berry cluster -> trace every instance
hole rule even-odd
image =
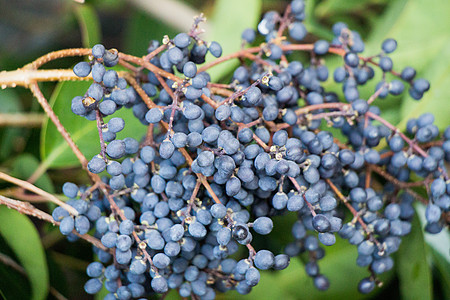
[[[331,42],[320,40],[311,45],[293,44],[283,37],[285,29],[293,41],[302,41],[308,32],[302,22],[305,16],[303,0],[293,0],[283,16],[273,11],[266,13],[257,28],[266,42],[245,54],[229,83],[213,83],[206,70],[227,57],[201,67],[208,52],[216,58],[223,54],[217,42],[207,43],[198,37],[198,18],[189,33],[180,33],[172,39],[165,37],[161,46],[156,40],[150,43],[147,56],[138,61],[101,45],[93,46],[91,61],[78,63],[73,70],[78,77],[92,76],[94,81],[85,95],[72,99],[72,112],[97,122],[102,150],[88,162],[87,169],[92,173],[105,175],[89,187],[66,183],[62,190],[79,214],[76,218],[59,206],[53,213],[62,233],[72,240],[92,229],[102,248],[94,247],[100,262],[92,262],[86,270],[91,279],[85,285],[86,293],[95,294],[104,286],[110,293],[105,299],[130,299],[177,289],[181,297],[213,299],[216,293],[234,289],[245,295],[260,281],[260,270],[281,270],[287,267],[291,258],[307,252],[306,272],[319,290],[327,290],[330,281],[320,272],[318,261],[326,254],[321,245],[330,246],[336,242],[336,234],[358,247],[357,265],[368,268],[370,275],[360,281],[359,290],[367,294],[377,285],[377,275],[390,270],[393,265],[391,254],[398,250],[402,237],[410,232],[414,197],[420,197],[411,187],[426,186],[430,200],[426,210],[427,232],[436,233],[448,224],[443,216],[450,208],[450,185],[443,161],[450,159],[450,127],[445,131],[441,141],[432,115],[425,114],[408,122],[406,136],[380,117],[380,110],[372,104],[375,99],[403,93],[407,83],[411,97],[419,100],[431,85],[424,79],[416,79],[414,69],[407,67],[400,74],[393,71],[393,63],[388,55],[398,47],[394,39],[384,40],[380,54],[369,58],[360,57],[365,45],[359,35],[340,22],[332,27],[336,38]],[[259,235],[269,235],[274,227],[272,217],[294,213],[298,219],[292,226],[293,241],[285,246],[283,253],[252,247],[252,241]],[[149,128],[141,142],[129,137],[119,141],[116,136],[126,125],[123,119],[114,117],[104,124],[103,118],[125,108],[131,108],[135,117]],[[329,52],[343,56],[343,65],[333,71],[334,82],[342,83],[344,100],[321,85],[330,75],[322,57]],[[358,88],[376,77],[374,68],[381,70],[381,78],[372,97],[360,99]],[[312,57],[309,66],[289,58],[290,51],[309,51]],[[247,29],[242,34],[243,43],[252,44],[257,36],[255,30]],[[111,66],[120,63],[136,72],[122,77]],[[347,139],[339,142],[325,125],[339,129]],[[238,259],[240,244],[248,249],[248,255]],[[381,151],[376,147],[385,139],[389,148]],[[379,191],[370,185],[375,180],[384,185]],[[419,183],[410,181],[412,174],[423,179]],[[137,69],[129,63],[138,63],[145,68]]]

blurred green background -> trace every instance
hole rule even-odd
[[[289,1],[265,0],[119,0],[87,1],[84,5],[68,0],[0,0],[0,70],[14,70],[50,51],[75,47],[88,47],[101,42],[107,47],[140,56],[145,54],[150,39],[161,40],[164,35],[172,37],[178,32],[188,30],[194,15],[204,12],[207,17],[205,39],[220,41],[226,55],[240,48],[240,34],[243,29],[255,26],[263,13],[269,10],[283,11]],[[419,76],[427,78],[431,83],[431,89],[419,103],[408,96],[387,98],[376,102],[383,110],[383,117],[404,129],[406,119],[428,112],[435,113],[437,125],[442,129],[450,123],[450,32],[450,0],[307,0],[307,16],[305,23],[310,33],[305,42],[313,42],[320,38],[331,39],[331,25],[338,21],[346,22],[351,28],[359,31],[367,43],[365,55],[378,54],[382,40],[391,36],[398,40],[398,49],[392,56],[396,71],[410,65],[417,68]],[[85,268],[94,258],[90,247],[86,242],[70,243],[52,226],[0,206],[0,299],[92,299],[82,289],[87,278]],[[69,180],[80,184],[87,183],[87,178],[54,127],[47,120],[29,91],[23,88],[0,90],[0,170],[22,179],[28,179],[34,172],[37,178],[36,185],[47,191],[60,196],[62,183]],[[423,234],[418,217],[414,221],[416,230],[403,241],[400,251],[395,256],[395,268],[383,277],[384,286],[367,297],[373,299],[450,299],[450,263],[448,230],[433,238]],[[368,275],[367,269],[356,267],[356,248],[341,240],[335,245],[326,249],[327,256],[320,262],[321,272],[330,277],[331,287],[328,292],[318,292],[313,287],[311,279],[306,276],[301,258],[292,259],[289,269],[279,272],[265,272],[259,285],[247,297],[234,293],[219,295],[219,299],[363,299],[356,289],[359,280]],[[83,94],[87,83],[45,83],[40,86],[66,127],[88,158],[98,151],[95,126],[71,113],[67,105],[73,96]],[[290,225],[294,220],[284,217],[277,219],[274,238],[256,241],[256,247],[264,246],[276,252],[281,251],[282,245],[290,241]],[[128,125],[124,134],[139,136],[145,129],[122,110]],[[211,72],[215,79],[226,78],[237,62],[214,68]],[[64,59],[47,64],[44,68],[70,68],[80,59]],[[330,72],[341,63],[340,57],[327,57]],[[8,125],[15,116],[25,117],[29,120],[16,126]],[[360,91],[366,98],[374,91],[375,82]],[[0,194],[7,193],[10,186],[0,181]],[[340,93],[340,88],[328,80],[327,87]],[[296,59],[307,61],[308,57],[301,54],[294,54]],[[43,210],[52,211],[48,204],[36,204]],[[165,299],[178,299],[174,292]],[[417,206],[418,211],[423,213],[423,207]]]

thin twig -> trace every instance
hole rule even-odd
[[[383,251],[384,247],[381,244],[373,235],[372,231],[370,230],[362,219],[359,213],[353,207],[348,201],[346,197],[342,194],[338,188],[334,185],[330,179],[325,179],[326,182],[330,187],[333,191],[349,210],[352,214],[357,220],[360,224],[366,234],[368,234],[371,239],[377,246],[380,251]]]
[[[27,274],[24,268],[7,255],[0,252],[0,262],[10,267],[18,272],[23,275],[27,276]]]
[[[45,119],[45,115],[41,113],[0,113],[0,127],[41,127]]]
[[[72,139],[67,131],[61,123],[58,117],[54,112],[44,96],[43,95],[37,83],[34,82],[29,85],[29,87],[33,94],[35,96],[47,115],[55,125],[58,131],[67,143],[77,157],[83,167],[83,168],[87,169],[87,164],[88,162],[77,146]]]
[[[101,151],[101,155],[104,161],[107,162],[106,151],[106,145],[104,140],[102,126],[103,128],[103,119],[101,115],[100,111],[97,107],[96,112],[96,123],[99,136],[100,146]]]
[[[8,175],[2,172],[0,172],[0,179],[7,181],[26,189],[48,199],[51,202],[66,209],[69,213],[75,216],[78,216],[78,212],[71,206],[65,203],[51,194],[45,191],[26,181],[21,180]]]

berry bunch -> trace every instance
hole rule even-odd
[[[62,208],[56,208],[52,214],[62,233],[72,240],[92,229],[102,245],[93,249],[100,261],[91,263],[86,270],[91,279],[85,285],[86,293],[95,294],[104,286],[110,293],[105,299],[130,299],[177,289],[181,297],[215,298],[216,291],[223,292],[234,289],[245,295],[260,281],[260,270],[281,270],[288,267],[290,258],[306,252],[310,260],[304,266],[318,290],[326,290],[330,283],[320,271],[318,261],[326,254],[321,245],[330,246],[336,242],[336,233],[358,248],[357,265],[368,268],[370,275],[360,281],[359,290],[367,294],[377,285],[377,275],[390,270],[393,265],[391,254],[398,250],[402,237],[410,232],[414,197],[421,197],[411,188],[420,185],[428,187],[429,199],[426,211],[427,231],[437,233],[448,224],[443,216],[450,208],[450,185],[443,161],[450,159],[450,127],[440,136],[432,115],[425,114],[408,122],[406,136],[380,117],[380,109],[372,104],[375,99],[403,93],[407,84],[412,98],[420,99],[430,86],[426,80],[415,78],[415,70],[407,66],[400,74],[393,71],[393,63],[388,55],[398,47],[394,39],[384,40],[379,55],[368,58],[360,56],[365,47],[361,37],[341,22],[332,26],[336,38],[330,42],[319,40],[312,45],[292,44],[282,36],[285,30],[293,41],[302,41],[307,34],[303,21],[305,14],[303,0],[293,0],[283,16],[273,11],[266,13],[258,26],[258,32],[265,37],[265,43],[246,52],[229,83],[214,83],[207,72],[208,68],[228,58],[224,57],[201,67],[208,52],[216,58],[223,54],[217,42],[207,43],[198,36],[198,18],[189,34],[181,33],[172,38],[164,37],[162,45],[151,40],[147,56],[139,60],[100,45],[93,46],[90,62],[79,62],[73,72],[80,77],[92,76],[94,81],[84,96],[74,97],[71,108],[75,114],[97,122],[102,150],[88,162],[87,169],[104,177],[89,187],[66,183],[62,190],[79,214],[75,218]],[[283,253],[252,247],[252,241],[259,235],[269,235],[274,227],[272,217],[293,213],[298,219],[292,226],[293,242],[286,245]],[[116,117],[104,123],[103,118],[125,108],[132,109],[134,116],[149,128],[141,142],[131,138],[120,140],[115,137],[126,125],[123,119]],[[342,84],[344,100],[321,85],[330,75],[322,57],[328,53],[341,54],[343,65],[333,70],[333,81]],[[368,99],[360,99],[358,88],[376,77],[374,67],[382,74],[373,96]],[[309,51],[312,57],[309,66],[289,58],[290,51]],[[112,67],[118,63],[135,70],[135,74],[120,76]],[[253,43],[256,37],[255,30],[247,29],[242,34],[243,43]],[[325,125],[339,129],[347,139],[338,141]],[[248,249],[248,254],[238,259],[240,244]],[[385,139],[390,149],[380,150],[376,147]],[[380,190],[370,186],[376,180],[385,186]],[[139,64],[149,71],[135,68],[129,62]],[[412,173],[424,180],[411,182]]]

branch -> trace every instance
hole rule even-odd
[[[28,87],[30,83],[37,82],[60,81],[80,81],[93,80],[91,75],[81,78],[75,75],[72,69],[58,69],[36,70],[22,68],[12,71],[0,71],[0,85],[2,89],[9,87],[13,87],[19,86]]]
[[[60,133],[80,162],[83,168],[87,170],[87,166],[88,162],[84,155],[83,155],[78,147],[72,139],[67,131],[61,123],[59,119],[54,112],[46,99],[43,95],[37,83],[35,81],[29,85],[29,87],[33,94],[35,96],[47,115],[55,125],[57,129]],[[98,175],[88,172],[89,175],[93,181],[99,181],[100,179]]]
[[[75,216],[78,216],[78,212],[71,206],[65,203],[51,194],[41,189],[26,181],[21,180],[8,175],[2,172],[0,172],[0,179],[10,182],[26,189],[46,198],[51,202],[56,204],[57,205],[62,207],[70,213]]]
[[[45,115],[40,113],[0,113],[0,127],[41,127],[43,122],[45,119]]]
[[[9,266],[20,273],[21,274],[27,276],[27,274],[24,268],[8,256],[2,253],[0,253],[0,262],[1,262],[5,265]]]

